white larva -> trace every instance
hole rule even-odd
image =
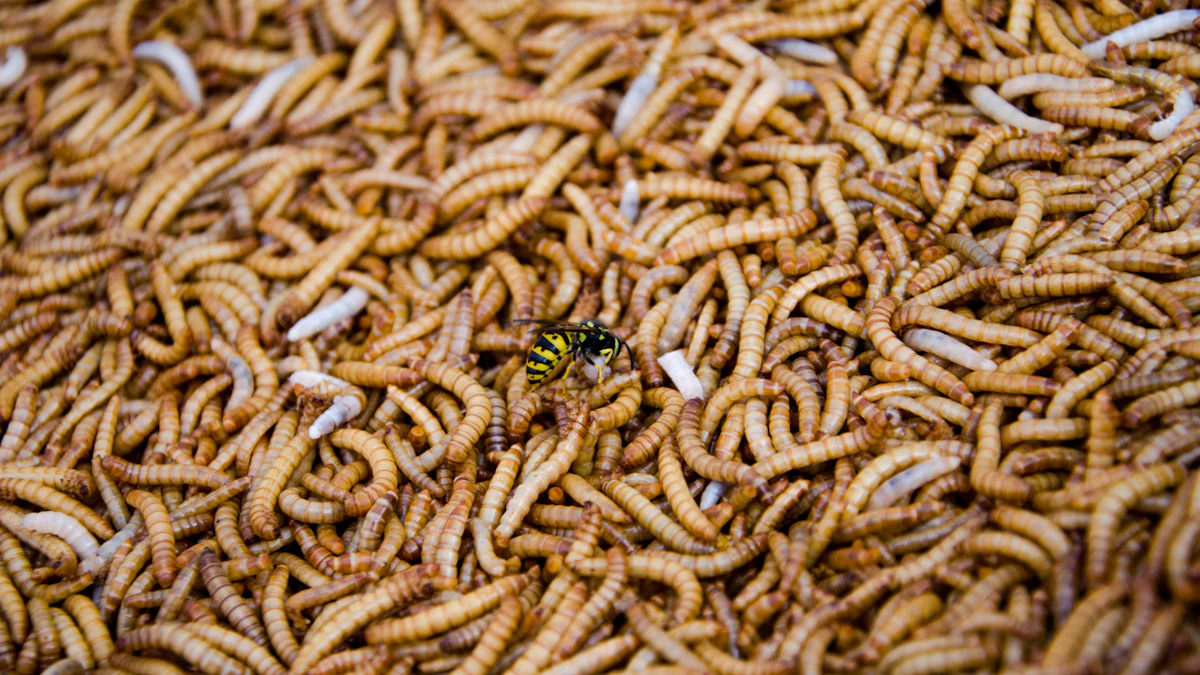
[[[817,95],[814,85],[810,82],[805,80],[798,80],[788,79],[785,84],[784,95],[785,98],[798,97],[808,97]]]
[[[365,307],[369,296],[367,292],[357,287],[352,287],[336,300],[315,310],[298,321],[288,330],[287,339],[291,342],[302,340],[317,334],[339,321],[355,316]]]
[[[90,572],[98,575],[111,561],[120,545],[133,537],[143,524],[140,514],[135,514],[135,517],[128,522],[125,527],[115,533],[113,537],[101,544],[95,554],[81,561],[79,567],[81,573]]]
[[[683,350],[676,350],[660,356],[657,360],[659,364],[686,400],[703,399],[704,395],[703,387],[691,366],[686,361]]]
[[[139,513],[134,515],[122,529],[116,532],[114,536],[100,545],[97,555],[101,557],[111,557],[123,542],[133,537],[145,522]]]
[[[309,438],[318,439],[332,432],[358,415],[363,410],[360,400],[353,396],[335,396],[332,405],[317,418],[309,428]]]
[[[28,64],[28,59],[26,53],[22,47],[16,46],[7,47],[5,54],[5,60],[2,66],[0,66],[0,87],[7,87],[12,85],[24,75]]]
[[[900,472],[889,479],[874,492],[866,506],[866,511],[886,508],[895,504],[924,485],[958,468],[962,461],[959,457],[945,456],[932,458]]]
[[[974,349],[951,336],[936,330],[917,328],[909,331],[904,335],[903,342],[914,350],[929,352],[972,370],[993,371],[997,369],[998,365],[990,359],[983,357]]]
[[[1081,78],[1072,78],[1046,73],[1032,73],[1015,77],[1002,83],[998,91],[999,95],[1007,100],[1034,93],[1050,91],[1069,92],[1100,92],[1112,89],[1116,85],[1113,81],[1106,78],[1085,77]]]
[[[619,212],[631,223],[636,223],[639,216],[640,206],[640,190],[638,182],[634,179],[630,179],[624,184],[619,203]]]
[[[34,532],[53,535],[63,539],[74,551],[79,560],[87,560],[98,553],[99,544],[91,533],[76,519],[68,515],[56,512],[45,511],[26,514],[22,520],[22,527]]]
[[[284,64],[267,73],[254,88],[249,96],[239,109],[230,120],[230,128],[235,130],[249,127],[258,121],[266,111],[275,96],[282,87],[312,61],[314,57],[304,57]]]
[[[643,72],[636,76],[616,110],[612,127],[612,132],[615,137],[621,137],[627,128],[645,104],[649,96],[654,92],[658,85],[660,70],[657,64],[650,63]]]
[[[1035,133],[1060,133],[1063,129],[1062,125],[1035,118],[1028,115],[1015,107],[986,85],[972,85],[965,88],[964,92],[969,101],[984,114],[998,123],[1007,124]]]
[[[132,51],[133,56],[158,62],[169,69],[185,95],[196,108],[203,107],[204,99],[202,88],[194,67],[190,59],[184,51],[177,46],[169,42],[156,40],[139,43]]]
[[[1081,50],[1091,58],[1100,59],[1105,58],[1107,42],[1112,42],[1121,47],[1140,42],[1150,41],[1170,34],[1191,29],[1194,21],[1200,18],[1200,10],[1191,9],[1166,12],[1123,28],[1112,33],[1099,40],[1084,45]]]
[[[288,379],[288,383],[306,388],[335,387],[339,390],[344,387],[349,386],[349,382],[343,380],[317,371],[307,370],[301,370],[293,373]]]
[[[699,506],[701,510],[707,509],[719,503],[721,499],[729,490],[733,485],[732,483],[717,481],[711,481],[705,488],[701,495]]]
[[[1169,116],[1151,125],[1149,133],[1152,139],[1161,141],[1171,135],[1185,118],[1193,112],[1195,108],[1191,95],[1187,89],[1181,87],[1172,102],[1172,111]]]
[[[837,53],[827,47],[808,41],[796,38],[783,38],[769,42],[779,53],[803,61],[824,65],[833,65],[837,63],[838,59]]]
[[[588,380],[594,383],[598,383],[602,367],[605,378],[611,377],[613,373],[613,369],[609,366],[602,364],[603,357],[595,357],[602,362],[598,364],[585,360],[578,365],[579,369]]]

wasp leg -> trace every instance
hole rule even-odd
[[[569,376],[574,365],[574,359],[568,362],[566,369],[561,377],[562,394],[565,401],[567,394],[567,379]]]

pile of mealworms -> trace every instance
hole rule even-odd
[[[1177,0],[427,0],[1,0],[0,18],[0,673],[210,675],[714,673],[718,675],[1200,673],[1200,309],[1200,12]]]

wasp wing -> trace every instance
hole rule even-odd
[[[553,330],[566,333],[591,334],[599,332],[598,328],[581,326],[580,325],[549,320],[529,319],[513,321],[513,325],[531,325],[536,326],[529,332],[532,334],[539,334]]]

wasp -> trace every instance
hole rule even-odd
[[[577,358],[581,356],[599,371],[598,383],[603,384],[604,368],[612,362],[627,345],[605,326],[595,321],[587,320],[577,324],[562,323],[540,320],[520,320],[516,324],[534,324],[539,326],[532,331],[538,335],[527,356],[526,365],[527,380],[532,387],[540,384],[552,376],[563,360],[567,359],[567,368],[562,377],[565,391],[565,381]]]

